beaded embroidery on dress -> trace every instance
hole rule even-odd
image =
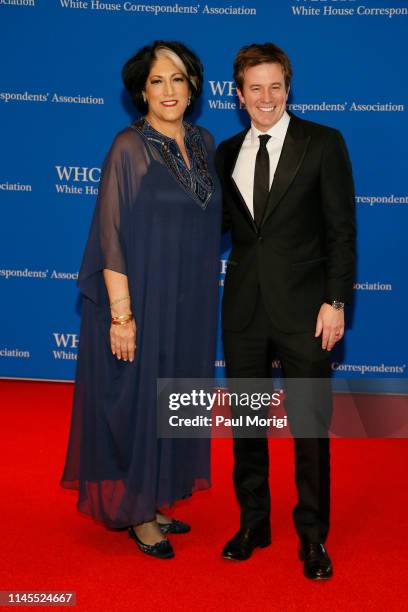
[[[165,164],[183,189],[192,196],[204,211],[212,195],[214,187],[213,181],[208,169],[207,154],[199,128],[186,122],[182,123],[185,129],[185,143],[191,166],[189,170],[186,165],[175,140],[162,134],[153,128],[144,117],[132,124],[159,152]]]

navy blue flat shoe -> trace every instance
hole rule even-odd
[[[191,528],[188,524],[183,522],[176,519],[172,519],[169,523],[158,523],[160,530],[162,534],[184,534],[190,532]]]
[[[144,553],[151,556],[161,559],[169,559],[174,557],[175,555],[174,551],[170,543],[166,538],[157,543],[150,545],[143,543],[138,537],[133,526],[129,526],[128,529],[129,537],[134,540],[139,549]]]

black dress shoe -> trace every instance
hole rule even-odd
[[[190,532],[191,528],[188,524],[173,518],[170,522],[166,523],[158,523],[158,525],[162,534],[184,534]]]
[[[164,539],[159,542],[152,545],[145,544],[139,539],[133,526],[129,526],[128,529],[129,537],[135,541],[139,549],[144,553],[157,558],[164,559],[169,559],[174,557],[174,551],[170,543],[167,539]]]
[[[322,580],[329,579],[333,574],[333,569],[331,561],[322,543],[315,543],[306,541],[302,541],[299,551],[299,558],[304,564],[304,574],[308,579],[315,580]]]
[[[227,542],[222,552],[222,557],[229,560],[243,561],[248,559],[252,554],[255,548],[264,548],[271,544],[270,529],[265,529],[241,528],[232,539]]]

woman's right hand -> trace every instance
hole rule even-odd
[[[125,361],[133,362],[136,348],[136,335],[137,329],[135,320],[133,319],[124,325],[119,325],[111,324],[110,331],[110,339],[112,354],[116,356],[118,359],[122,359]]]

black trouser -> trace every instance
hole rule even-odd
[[[281,332],[274,327],[265,309],[262,298],[259,294],[254,315],[249,325],[242,332],[223,330],[223,337],[227,374],[229,378],[241,379],[268,378],[271,374],[271,364],[274,356],[279,356],[286,383],[286,395],[285,406],[291,431],[294,438],[295,460],[295,477],[299,501],[293,511],[294,522],[299,537],[322,542],[326,539],[329,527],[330,497],[330,460],[328,430],[332,411],[332,402],[330,386],[330,364],[327,351],[321,349],[321,337],[314,338],[314,332],[289,334]],[[234,436],[234,470],[233,475],[235,490],[241,509],[241,527],[254,527],[269,526],[270,498],[268,476],[269,460],[267,436],[245,438]],[[296,384],[288,379],[297,379]]]

